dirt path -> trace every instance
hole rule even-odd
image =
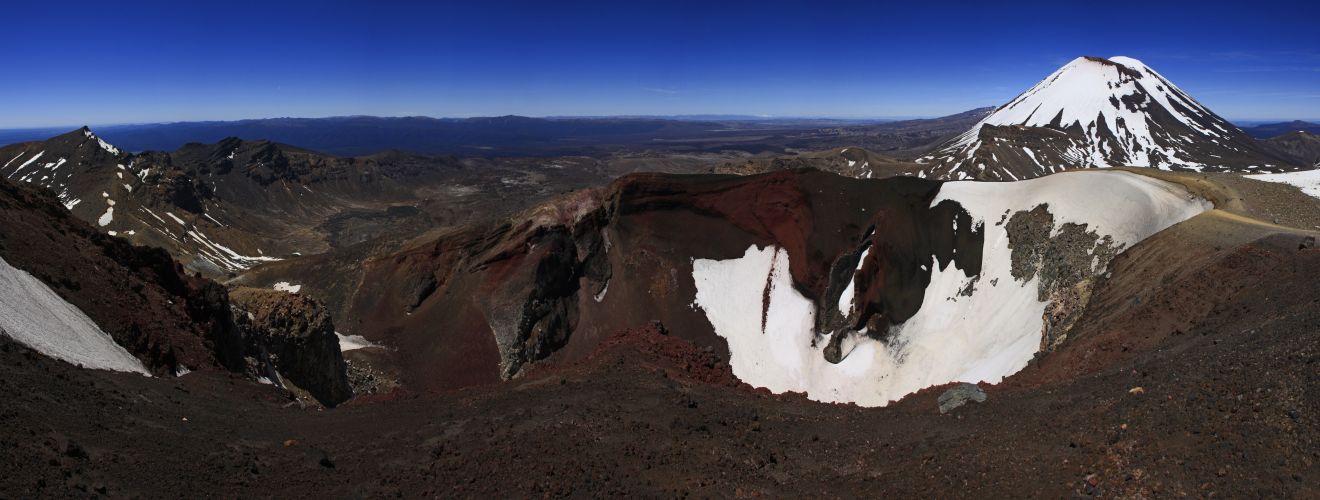
[[[1307,195],[1294,186],[1250,179],[1234,173],[1199,173],[1173,172],[1144,168],[1121,168],[1127,171],[1179,184],[1187,188],[1190,192],[1212,202],[1218,209],[1231,214],[1278,226],[1312,232],[1320,231],[1320,199]]]

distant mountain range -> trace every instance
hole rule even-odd
[[[864,147],[902,158],[923,154],[923,149],[968,129],[996,108],[981,108],[945,117],[891,121],[818,118],[770,118],[734,115],[700,115],[665,117],[591,117],[531,118],[518,116],[458,119],[414,117],[396,118],[362,116],[326,118],[287,118],[98,126],[97,133],[127,151],[174,150],[188,143],[213,143],[229,136],[250,140],[269,140],[342,156],[358,156],[390,150],[470,156],[522,156],[597,155],[625,149],[654,149],[672,152],[713,152],[731,150],[754,154],[763,152],[780,153],[851,146]],[[1320,123],[1293,121],[1242,128],[1251,138],[1266,139],[1298,130],[1320,135]],[[46,139],[67,132],[69,128],[0,129],[0,145]]]
[[[898,121],[710,115],[683,117],[583,117],[537,118],[518,116],[467,118],[391,117],[354,116],[323,118],[288,118],[98,126],[97,133],[126,151],[172,151],[190,143],[214,143],[230,136],[252,141],[268,140],[341,156],[362,156],[389,150],[465,156],[601,156],[620,151],[652,151],[664,153],[779,154],[844,146],[859,146],[894,152],[927,146],[964,130],[988,111],[981,109],[939,118]],[[40,140],[64,133],[67,129],[0,130],[0,145]]]
[[[1265,142],[1275,148],[1320,168],[1320,134],[1303,130],[1298,130],[1267,139]]]
[[[480,155],[495,151],[505,154],[554,154],[580,152],[613,144],[631,144],[658,138],[670,138],[705,134],[728,127],[712,122],[635,118],[586,118],[554,119],[508,116],[457,119],[418,117],[387,118],[363,116],[324,118],[283,118],[218,122],[192,122],[104,128],[102,133],[110,140],[130,150],[174,149],[188,142],[212,143],[227,137],[239,137],[248,140],[267,139],[339,155],[354,156],[392,149],[423,153],[439,153]]]
[[[679,115],[577,115],[547,116],[546,119],[658,119],[684,121],[724,121],[801,124],[806,123],[835,124],[870,124],[927,118],[923,116],[907,116],[885,117],[859,118],[808,116],[783,116],[728,114],[681,114]]]
[[[1258,125],[1244,128],[1243,130],[1253,137],[1260,139],[1265,139],[1277,137],[1285,134],[1297,132],[1306,132],[1314,135],[1320,133],[1320,123],[1297,120],[1293,121]]]

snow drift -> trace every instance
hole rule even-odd
[[[1025,278],[1016,270],[1008,220],[1012,214],[1044,209],[1053,215],[1046,233],[1054,237],[1066,228],[1092,233],[1114,250],[1126,248],[1161,230],[1210,208],[1209,204],[1173,184],[1122,171],[1080,171],[1009,183],[950,182],[943,185],[931,206],[949,199],[961,205],[986,230],[980,273],[969,277],[951,261],[943,269],[933,257],[929,263],[932,276],[917,312],[878,340],[863,330],[845,338],[839,363],[826,361],[824,333],[815,331],[818,306],[795,289],[789,270],[787,249],[751,245],[742,257],[724,260],[694,259],[693,278],[697,289],[694,305],[704,312],[717,334],[728,341],[734,374],[747,383],[777,392],[801,392],[816,400],[879,406],[926,387],[955,381],[995,383],[1019,370],[1043,347],[1046,310],[1052,300],[1041,289],[1042,272]],[[1101,274],[1108,262],[1096,246],[1085,272]],[[839,300],[839,311],[848,315],[849,301]]]
[[[88,368],[101,369],[149,374],[143,364],[118,344],[79,309],[60,297],[45,284],[30,274],[14,267],[0,258],[0,324],[0,331],[18,341],[46,355]]]
[[[1248,175],[1244,177],[1262,181],[1286,184],[1296,187],[1304,193],[1313,197],[1320,198],[1320,170],[1306,170],[1296,172],[1269,174]]]

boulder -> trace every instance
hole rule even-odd
[[[943,393],[938,399],[939,410],[941,414],[946,413],[963,405],[970,401],[980,403],[986,400],[987,396],[983,390],[974,384],[964,382],[957,384]]]
[[[332,407],[351,398],[352,394],[347,375],[347,366],[339,346],[333,323],[323,304],[309,297],[283,291],[242,287],[231,290],[230,296],[236,311],[235,317],[243,331],[248,356],[273,368],[285,381],[309,393],[324,405]]]

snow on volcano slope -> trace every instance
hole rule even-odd
[[[1213,138],[1228,139],[1232,125],[1211,119],[1214,114],[1139,60],[1119,56],[1102,61],[1080,56],[984,119],[976,126],[953,141],[955,145],[966,145],[975,141],[977,131],[984,125],[1019,125],[1031,127],[1082,125],[1098,145],[1104,140],[1097,125],[1102,125],[1117,135],[1119,149],[1137,165],[1149,166],[1150,156],[1141,149],[1159,148],[1147,123],[1149,112],[1156,106],[1190,129]],[[1141,99],[1135,106],[1124,106],[1124,100]]]
[[[996,223],[1011,214],[1046,204],[1053,215],[1053,234],[1067,223],[1083,224],[1100,235],[1108,235],[1119,248],[1128,247],[1165,228],[1212,207],[1206,202],[1190,195],[1179,186],[1123,171],[1077,171],[1012,183],[951,182],[944,184],[932,206],[944,200],[957,201],[986,229],[981,274],[972,279],[974,288],[970,296],[963,295],[970,280],[951,263],[942,269],[931,259],[931,280],[918,313],[892,330],[887,341],[854,334],[844,346],[845,357],[837,364],[828,363],[823,354],[826,344],[814,330],[817,306],[795,289],[788,268],[786,249],[750,246],[742,258],[723,260],[694,259],[695,306],[704,311],[718,335],[728,340],[734,374],[745,382],[777,392],[802,392],[814,400],[880,406],[923,388],[955,381],[996,383],[1023,368],[1042,346],[1043,316],[1049,301],[1038,298],[1040,274],[1024,281],[1013,276],[1008,224]],[[1101,273],[1108,262],[1097,259],[1091,272]],[[768,290],[768,309],[762,304]]]
[[[17,341],[49,356],[88,368],[101,369],[149,374],[143,364],[120,346],[80,310],[60,297],[45,284],[30,274],[12,266],[0,258],[0,330]]]
[[[1313,197],[1320,198],[1320,169],[1285,173],[1269,174],[1248,175],[1244,177],[1263,181],[1287,184],[1297,187],[1304,193]]]
[[[938,152],[917,161],[932,164],[926,174],[960,179],[1009,180],[1038,176],[1069,168],[1120,165],[1189,170],[1291,170],[1287,160],[1264,151],[1253,139],[1199,103],[1138,59],[1118,56],[1109,58],[1081,57],[1071,61],[943,146]]]

